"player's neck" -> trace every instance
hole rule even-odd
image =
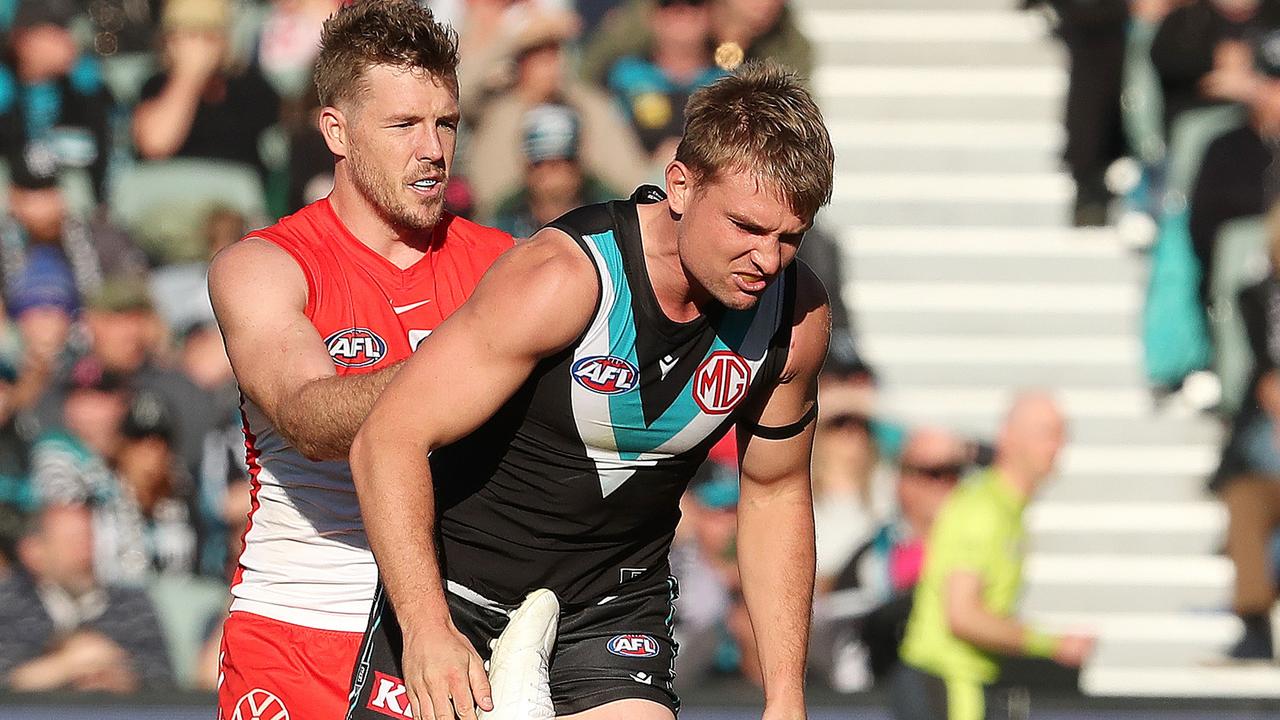
[[[687,275],[680,260],[676,236],[676,225],[667,203],[662,202],[638,206],[643,252],[647,275],[659,307],[670,320],[679,323],[688,322],[703,314],[700,305],[704,304],[697,287]]]
[[[354,238],[398,267],[405,269],[417,262],[427,251],[432,235],[431,231],[408,231],[389,222],[355,187],[352,183],[339,180],[329,197],[330,204],[337,217]]]

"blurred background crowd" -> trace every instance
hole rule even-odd
[[[207,261],[218,249],[328,193],[333,161],[314,126],[317,102],[309,79],[321,25],[340,0],[0,0],[0,154],[0,299],[0,686],[8,690],[214,688],[220,622],[250,503],[238,395],[204,289]],[[1230,513],[1225,549],[1236,568],[1234,605],[1244,631],[1231,653],[1240,658],[1272,658],[1269,616],[1276,594],[1273,540],[1280,518],[1280,242],[1273,157],[1280,147],[1280,3],[1272,0],[1047,0],[1025,8],[1048,16],[1070,59],[1063,157],[1076,190],[1070,225],[1115,225],[1134,251],[1150,254],[1141,337],[1152,403],[1216,417],[1227,430],[1220,467],[1209,480]],[[463,129],[447,202],[451,211],[524,237],[573,206],[628,195],[638,183],[658,182],[679,136],[686,97],[749,58],[773,58],[812,78],[817,59],[787,0],[430,0],[434,12],[460,32]],[[819,598],[812,658],[815,681],[843,691],[864,691],[893,670],[933,522],[955,486],[1000,455],[1021,452],[1008,428],[984,438],[878,414],[879,375],[858,349],[839,242],[820,219],[801,252],[832,289],[836,317],[813,459]],[[692,686],[711,676],[757,678],[751,634],[735,574],[735,451],[719,446],[689,491],[672,559],[683,592],[679,606],[680,682]]]

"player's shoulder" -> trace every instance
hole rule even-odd
[[[450,213],[442,214],[441,222],[445,224],[446,243],[459,243],[473,250],[488,251],[498,254],[511,248],[515,243],[513,236],[500,229],[484,225]]]

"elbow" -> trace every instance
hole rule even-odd
[[[145,115],[139,114],[134,117],[131,135],[135,149],[144,160],[160,160],[170,158],[179,148],[171,141],[163,136],[163,131],[155,127],[147,119]]]

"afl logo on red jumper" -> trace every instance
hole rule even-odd
[[[374,365],[386,355],[387,345],[383,339],[369,329],[363,328],[348,328],[332,334],[324,341],[334,362],[342,367],[359,368]]]
[[[627,634],[613,637],[608,643],[607,648],[609,652],[618,656],[643,658],[654,657],[659,654],[659,647],[657,641],[652,636],[641,634]]]
[[[633,364],[626,360],[615,356],[593,356],[578,360],[571,368],[571,374],[580,385],[593,392],[601,394],[612,395],[628,392],[637,386],[639,371]]]
[[[743,358],[734,353],[722,350],[713,353],[703,361],[695,373],[693,383],[693,396],[699,407],[707,414],[716,415],[726,414],[735,408],[745,397],[751,381],[751,368]]]

